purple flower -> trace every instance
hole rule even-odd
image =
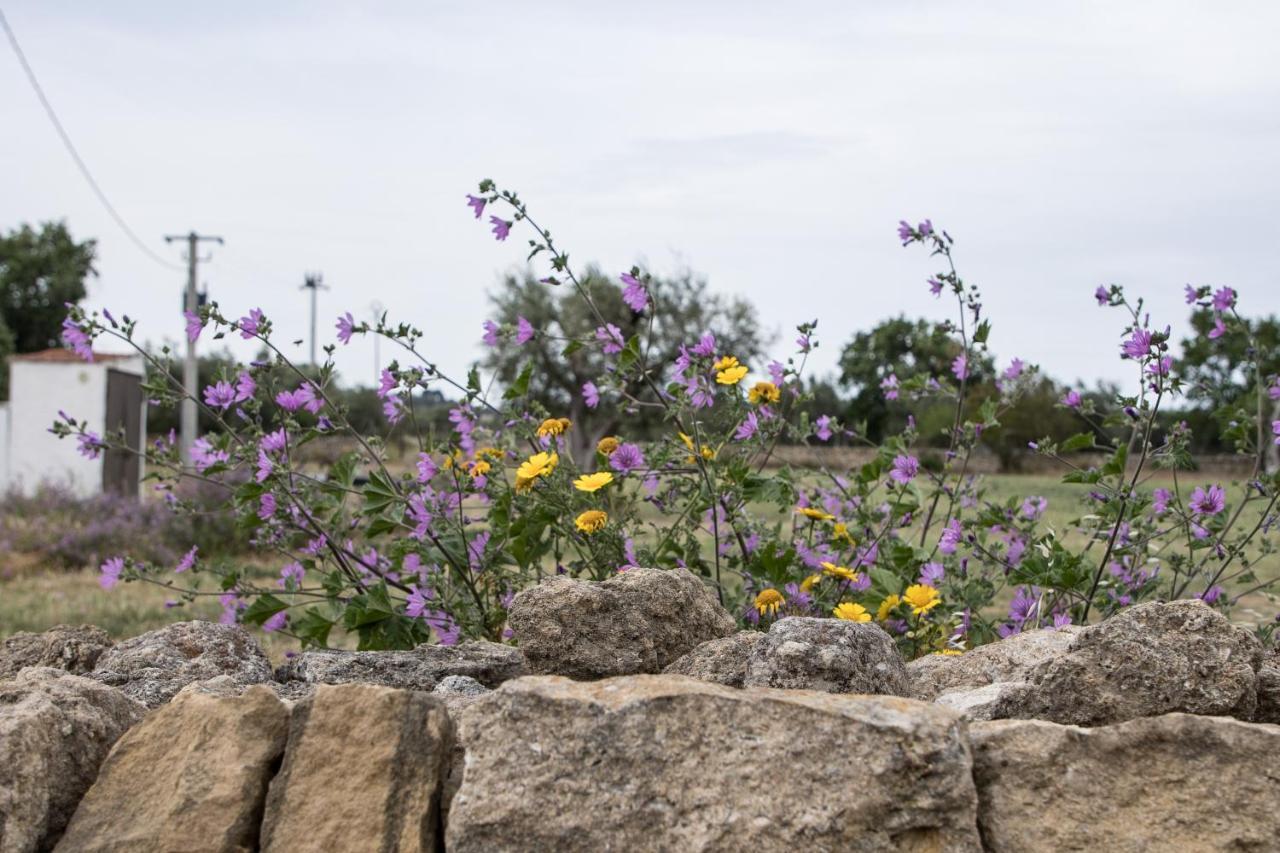
[[[830,440],[834,434],[831,428],[833,420],[830,416],[824,414],[816,419],[814,435],[820,440],[825,442]]]
[[[1194,515],[1215,515],[1225,509],[1225,490],[1219,485],[1210,485],[1207,491],[1203,487],[1198,487],[1193,491],[1188,506]]]
[[[808,335],[802,335],[797,338],[795,343],[800,353],[809,353],[812,345]]]
[[[1172,357],[1167,355],[1154,360],[1147,366],[1146,371],[1149,375],[1158,376],[1167,376],[1170,372],[1172,365]]]
[[[1280,420],[1272,421],[1272,428],[1275,438],[1274,442],[1276,445],[1280,445]]]
[[[290,589],[296,589],[300,587],[304,579],[305,573],[304,567],[296,560],[285,565],[281,570],[278,584],[281,588]]]
[[[91,338],[68,316],[63,320],[61,336],[62,341],[68,346],[79,356],[88,362],[93,362],[94,358],[91,343]]]
[[[287,611],[281,610],[264,621],[261,627],[264,632],[271,633],[283,629],[287,623]]]
[[[245,316],[239,319],[238,324],[240,331],[240,335],[243,339],[247,340],[252,338],[259,333],[262,322],[264,318],[263,312],[259,308],[254,308]]]
[[[475,218],[479,219],[482,215],[487,202],[486,199],[467,194],[467,205],[474,210]]]
[[[175,568],[175,573],[183,573],[193,568],[196,562],[198,551],[198,546],[192,546],[190,550],[185,553]]]
[[[896,482],[904,485],[911,482],[918,475],[919,462],[916,457],[900,454],[895,457],[889,477]]]
[[[942,554],[953,554],[957,549],[958,544],[963,540],[963,531],[960,523],[958,519],[951,519],[943,530],[940,537],[938,549]]]
[[[1134,328],[1130,338],[1121,345],[1123,357],[1133,359],[1142,359],[1151,352],[1152,336],[1148,330],[1141,328]]]
[[[1169,503],[1172,498],[1172,494],[1169,490],[1162,488],[1156,488],[1153,493],[1153,499],[1152,503],[1154,514],[1161,515],[1167,511]]]
[[[1015,357],[1011,362],[1008,368],[1003,371],[1002,376],[1004,379],[1012,381],[1020,377],[1024,371],[1025,365],[1023,361]]]
[[[274,468],[274,462],[264,450],[259,449],[258,453],[256,481],[260,483],[265,481],[271,474]]]
[[[522,345],[533,339],[535,335],[535,330],[532,324],[524,316],[519,316],[517,324],[516,343]]]
[[[235,388],[229,383],[225,381],[219,381],[213,385],[206,386],[204,390],[204,402],[210,407],[224,410],[234,403],[236,399]]]
[[[275,514],[277,507],[275,496],[269,492],[261,496],[257,514],[260,519],[264,520],[268,520]]]
[[[215,450],[207,437],[201,437],[194,441],[190,450],[190,458],[197,471],[202,473],[215,465],[229,460],[229,453],[224,450]]]
[[[442,611],[433,611],[424,617],[427,623],[435,633],[439,644],[443,646],[449,646],[456,645],[461,636],[461,628],[448,614]]]
[[[911,243],[914,238],[913,230],[910,224],[904,220],[900,220],[897,231],[898,237],[902,242],[903,247]]]
[[[620,329],[612,324],[606,323],[606,325],[595,330],[595,339],[602,344],[602,350],[605,355],[620,353],[625,345]]]
[[[1099,306],[1104,306],[1108,304],[1110,300],[1108,289],[1100,284],[1094,292],[1094,296]]]
[[[622,443],[610,455],[608,460],[610,468],[619,473],[624,474],[645,467],[646,461],[643,453],[639,446],[631,443]]]
[[[775,386],[782,387],[785,376],[785,366],[777,360],[773,360],[767,367],[771,380]],[[1277,382],[1277,389],[1280,390],[1280,382]]]
[[[125,563],[123,557],[115,557],[105,561],[100,567],[99,585],[104,589],[111,589],[118,583],[125,568]]]
[[[417,474],[417,481],[420,483],[427,483],[437,474],[438,468],[432,459],[426,452],[420,453],[416,464]]]
[[[1194,303],[1198,298],[1198,290],[1189,284],[1186,283],[1184,293],[1185,302],[1189,305]]]
[[[940,563],[935,561],[924,564],[921,568],[918,582],[929,586],[938,587],[945,576],[945,567]]]
[[[927,219],[917,225],[917,230],[921,237],[927,237],[933,234],[933,227],[930,219]]]
[[[338,318],[336,325],[338,339],[345,345],[349,344],[354,331],[354,321],[350,312],[348,312]]]
[[[1212,305],[1215,310],[1219,312],[1226,312],[1233,308],[1236,300],[1236,293],[1231,287],[1222,287],[1213,294],[1212,301]]]
[[[1211,605],[1218,601],[1225,592],[1225,589],[1220,585],[1215,584],[1198,596],[1198,598],[1207,604]]]
[[[899,398],[899,381],[895,373],[892,373],[880,382],[880,387],[886,400],[895,400]]]
[[[599,390],[595,384],[591,382],[583,383],[582,389],[582,393],[584,404],[590,409],[594,409],[598,407],[600,400]]]
[[[932,294],[936,297],[940,296],[943,288],[943,283],[939,280],[935,278],[929,278],[927,283]]]
[[[1038,617],[1039,605],[1039,591],[1034,587],[1029,588],[1024,586],[1016,588],[1014,597],[1010,603],[1008,614],[1010,619],[1020,628],[1027,622]]]
[[[485,332],[482,338],[484,344],[491,347],[496,346],[499,342],[499,335],[500,327],[493,320],[487,320],[482,324]]]
[[[422,589],[416,584],[409,587],[410,592],[406,604],[406,615],[415,618],[421,618],[427,610],[434,595],[433,591],[429,589]]]
[[[734,439],[740,441],[745,441],[750,439],[756,434],[759,424],[757,416],[755,412],[751,410],[743,421],[739,424],[734,433]]]
[[[199,337],[203,328],[204,324],[198,315],[189,311],[182,312],[186,322],[185,328],[187,337],[190,343],[195,343]]]
[[[1215,318],[1214,327],[1208,332],[1208,338],[1216,340],[1226,334],[1227,330],[1226,326],[1222,318],[1220,316]]]
[[[104,445],[100,436],[96,433],[89,431],[77,435],[78,446],[77,450],[79,454],[90,460],[97,459],[105,445]]]
[[[492,226],[492,230],[497,241],[506,241],[513,223],[502,219],[496,216],[490,216],[489,222]]]
[[[1280,376],[1274,380],[1268,391],[1269,397],[1273,400],[1280,400]]]
[[[253,397],[257,388],[256,383],[252,377],[248,372],[241,372],[237,378],[235,390],[234,402],[238,403],[247,401]]]
[[[1060,630],[1072,624],[1071,616],[1065,612],[1059,612],[1054,614],[1053,619],[1053,628],[1056,630]]]
[[[260,443],[261,449],[271,452],[277,452],[283,449],[287,446],[288,438],[286,430],[282,427],[274,431],[264,435]]]
[[[1042,496],[1029,496],[1023,502],[1021,506],[1021,513],[1023,517],[1032,520],[1039,518],[1046,511],[1048,504],[1047,499]]]
[[[951,369],[954,376],[959,380],[965,380],[968,375],[968,368],[967,357],[963,352],[952,361]]]
[[[636,313],[644,311],[648,304],[648,293],[642,283],[634,276],[629,273],[625,273],[620,276],[621,280],[626,286],[623,292],[623,301]]]
[[[692,354],[699,357],[709,357],[714,356],[717,346],[717,342],[715,336],[710,332],[706,332],[700,338],[698,343],[691,350]]]

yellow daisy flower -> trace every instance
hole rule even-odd
[[[883,622],[887,620],[894,609],[900,604],[902,599],[897,594],[891,594],[882,601],[877,612],[877,621]]]
[[[858,578],[858,573],[847,567],[838,565],[825,561],[820,564],[826,574],[830,576],[842,578],[854,583]]]
[[[846,525],[842,522],[838,522],[833,525],[831,535],[833,539],[844,539],[851,547],[856,544],[852,537],[849,533]]]
[[[800,588],[804,592],[810,592],[817,581],[821,579],[821,574],[811,574],[801,581]]]
[[[604,511],[598,510],[588,510],[578,515],[575,521],[575,525],[579,531],[589,534],[593,534],[604,528],[608,519],[608,515]]]
[[[713,364],[713,369],[717,371],[722,371],[734,368],[741,365],[735,356],[727,355],[722,357]]]
[[[598,472],[596,473],[583,475],[576,479],[573,484],[578,491],[589,492],[594,492],[610,484],[614,479],[612,473],[608,472]]]
[[[687,448],[691,453],[695,451],[695,445],[693,439],[689,436],[681,432],[679,436]],[[701,448],[701,454],[704,459],[709,461],[715,457],[715,451],[704,444]],[[695,457],[691,456],[686,459],[687,464],[692,464],[697,461]]]
[[[469,474],[473,479],[477,479],[489,473],[491,469],[491,465],[488,461],[480,460],[472,463],[469,469]]]
[[[754,602],[754,606],[761,616],[770,615],[776,616],[779,609],[785,602],[784,596],[775,589],[769,588],[761,591],[756,597]]]
[[[780,399],[780,390],[773,382],[767,381],[761,381],[756,383],[748,392],[748,401],[753,404],[768,403],[777,403]]]
[[[835,517],[829,513],[812,507],[801,507],[796,510],[797,513],[805,516],[811,519],[821,521],[833,521]]]
[[[857,622],[867,622],[871,621],[871,615],[862,605],[851,602],[844,602],[833,608],[833,614],[839,619]]]
[[[605,456],[609,456],[619,447],[620,443],[619,438],[612,436],[606,436],[597,443],[596,449],[598,453]]]
[[[916,584],[907,588],[902,598],[912,609],[913,615],[922,615],[941,603],[940,593],[936,588],[923,584]]]
[[[717,372],[716,377],[717,384],[726,385],[736,385],[746,376],[749,371],[748,367],[744,365],[740,365]]]
[[[566,432],[572,425],[570,420],[566,418],[548,418],[541,423],[536,432],[539,437],[556,437]]]
[[[517,468],[516,477],[516,491],[521,492],[528,491],[537,478],[549,476],[555,469],[558,463],[558,454],[554,452],[540,452],[531,456]]]

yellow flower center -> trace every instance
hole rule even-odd
[[[916,584],[907,588],[903,595],[903,599],[912,609],[913,615],[921,615],[941,603],[940,593],[936,588],[923,584]]]
[[[620,443],[619,438],[612,436],[607,436],[599,440],[596,448],[598,453],[605,456],[609,456],[619,447]]]

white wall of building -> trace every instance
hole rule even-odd
[[[9,482],[8,470],[9,460],[9,403],[0,401],[0,494],[7,489]]]

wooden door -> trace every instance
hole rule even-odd
[[[103,491],[134,497],[138,496],[140,469],[139,453],[142,447],[142,405],[141,378],[134,374],[108,369],[105,431],[114,436],[123,428],[125,441],[132,452],[112,448],[105,452],[103,467]]]

